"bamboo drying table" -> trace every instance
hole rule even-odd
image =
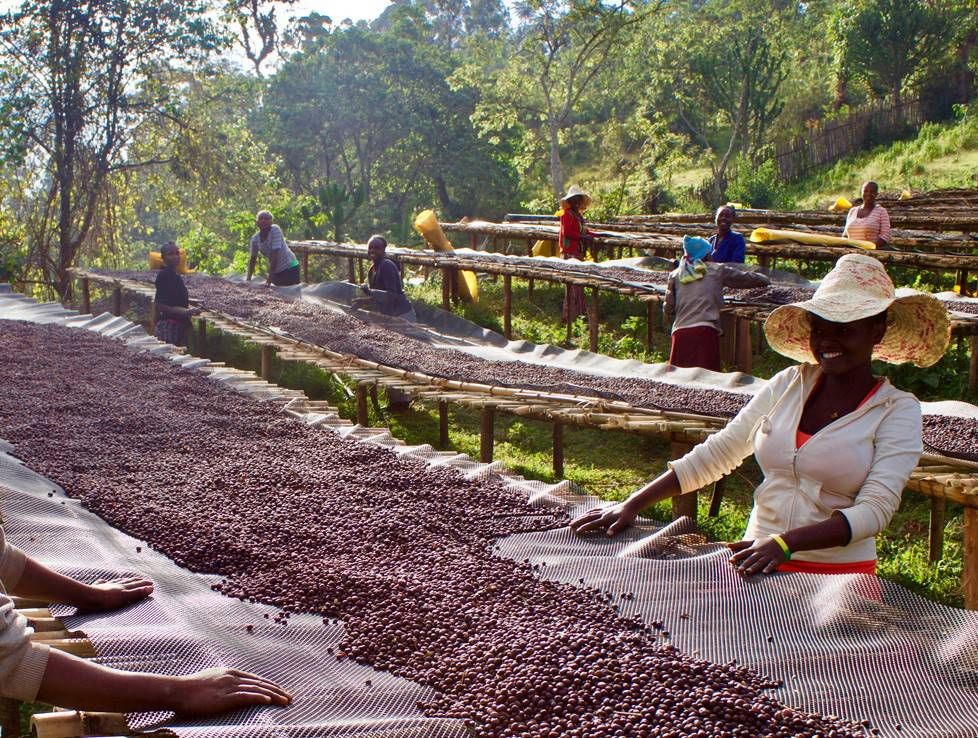
[[[562,427],[567,424],[604,430],[618,430],[667,438],[672,444],[672,457],[678,457],[724,425],[725,419],[695,414],[633,407],[623,402],[578,395],[568,395],[450,380],[370,362],[353,355],[340,353],[223,313],[203,310],[197,328],[204,335],[207,323],[262,346],[262,351],[277,351],[281,359],[308,363],[357,382],[357,419],[360,425],[367,426],[366,396],[373,387],[391,387],[409,391],[415,398],[438,402],[442,447],[447,446],[448,406],[451,402],[481,411],[480,462],[492,462],[494,417],[496,411],[551,422],[554,427],[554,468],[557,477],[563,477]],[[978,609],[978,463],[926,453],[905,487],[931,499],[930,552],[933,560],[940,558],[943,545],[944,514],[947,500],[964,506],[964,567],[962,582],[966,608]],[[77,269],[71,272],[77,278],[108,284],[115,290],[127,290],[152,300],[156,290],[150,284]],[[673,515],[696,517],[696,491],[673,499]]]

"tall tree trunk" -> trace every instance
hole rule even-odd
[[[564,172],[559,152],[558,138],[559,134],[559,127],[556,121],[549,122],[550,146],[550,161],[551,179],[556,197],[560,198],[564,192]]]

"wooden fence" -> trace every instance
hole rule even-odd
[[[786,142],[776,145],[774,157],[783,181],[793,181],[802,177],[812,168],[831,163],[848,154],[865,148],[871,137],[883,140],[897,137],[908,128],[914,128],[926,121],[925,108],[920,100],[909,100],[896,105],[878,103],[849,115],[845,120],[830,121]]]

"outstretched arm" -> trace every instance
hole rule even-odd
[[[605,529],[610,537],[631,525],[642,511],[657,502],[680,494],[682,490],[676,473],[671,468],[635,492],[625,501],[608,508],[596,508],[576,518],[570,525],[571,529],[578,533],[584,533]]]
[[[291,696],[279,686],[263,678],[237,670],[215,669],[184,676],[171,676],[120,671],[52,649],[37,697],[39,701],[60,706],[95,711],[124,712],[170,710],[182,715],[202,715],[228,711],[254,705],[270,705],[285,706],[291,702]]]
[[[17,582],[11,588],[11,594],[29,598],[74,605],[83,611],[111,610],[126,606],[151,594],[153,590],[152,582],[144,578],[132,577],[91,584],[86,584],[54,571],[33,559],[27,556],[22,574]]]

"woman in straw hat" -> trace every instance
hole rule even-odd
[[[773,350],[804,363],[777,373],[726,427],[670,465],[668,470],[620,504],[588,512],[570,524],[578,532],[606,529],[611,536],[633,523],[639,512],[655,502],[699,489],[729,473],[753,452],[764,474],[743,539],[730,545],[733,563],[745,576],[778,570],[826,573],[875,573],[875,535],[885,527],[898,507],[904,486],[922,451],[921,414],[918,399],[873,374],[871,359],[929,367],[941,358],[949,342],[950,324],[945,308],[932,296],[909,292],[898,297],[881,263],[866,255],[848,254],[840,259],[810,300],[777,308],[765,322],[765,335]]]
[[[582,213],[591,203],[590,195],[575,185],[572,185],[560,202],[561,207],[559,243],[561,257],[565,259],[573,258],[583,260],[585,256],[584,244],[591,239]],[[572,323],[580,315],[587,314],[583,286],[566,284],[562,311],[562,320],[567,323],[567,339],[570,340]]]

